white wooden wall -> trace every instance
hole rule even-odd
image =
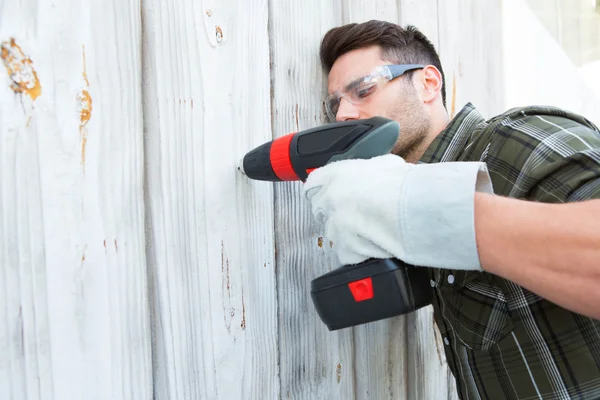
[[[152,398],[152,373],[151,334],[145,252],[141,31],[140,2],[120,0],[79,1],[0,0],[0,242],[0,399],[87,399]]]
[[[0,0],[0,106],[0,399],[456,399],[454,380],[448,371],[441,342],[434,327],[430,307],[409,315],[330,333],[317,317],[309,297],[310,280],[337,266],[331,243],[314,223],[298,183],[251,182],[236,170],[243,153],[273,138],[322,123],[321,102],[325,82],[317,56],[321,36],[332,26],[375,18],[419,26],[434,42],[441,55],[447,77],[448,107],[453,116],[469,100],[489,116],[504,109],[501,1],[468,0],[224,0],[53,0]]]

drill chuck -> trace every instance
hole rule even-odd
[[[279,177],[276,172],[277,170],[281,174],[277,159],[281,158],[283,151],[281,141],[292,135],[291,134],[263,144],[259,146],[247,153],[240,164],[240,171],[247,175],[249,179],[268,181],[280,181],[284,180]]]

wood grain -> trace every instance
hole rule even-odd
[[[288,399],[354,399],[354,358],[351,329],[329,332],[317,315],[310,297],[310,280],[336,267],[331,250],[332,244],[322,234],[320,227],[315,225],[307,203],[303,197],[300,182],[288,182],[275,184],[275,222],[278,299],[281,398]],[[323,90],[325,85],[324,76],[319,63],[318,49],[321,37],[329,28],[339,23],[340,8],[337,3],[312,0],[303,2],[270,2],[270,21],[269,32],[271,52],[273,135],[278,137],[291,132],[316,126],[325,121],[322,112]]]
[[[234,1],[222,2],[185,0],[169,2],[150,0],[143,3],[144,37],[144,116],[146,131],[147,204],[148,253],[155,331],[154,342],[154,365],[155,397],[161,399],[216,399],[275,398],[279,397],[276,297],[274,252],[272,183],[248,181],[236,168],[244,152],[271,139],[270,92],[267,3],[263,1]]]
[[[149,317],[148,312],[144,247],[143,162],[139,2],[115,0],[82,2],[63,0],[44,2],[26,0],[0,5],[0,35],[2,63],[0,70],[0,291],[0,397],[4,399],[69,398],[148,398],[152,396]]]
[[[351,0],[342,0],[342,19],[343,23],[358,23],[373,20],[382,20],[397,23],[399,19],[399,2],[396,0],[375,0],[371,1]]]
[[[502,31],[503,21],[500,1],[480,2],[469,0],[450,0],[438,3],[438,12],[439,52],[446,77],[447,107],[451,116],[455,116],[467,102],[471,102],[487,118],[504,111],[505,97],[504,97],[502,36],[497,33]]]

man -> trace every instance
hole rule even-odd
[[[443,68],[432,43],[414,27],[403,28],[386,22],[372,21],[361,24],[351,24],[329,30],[321,44],[321,60],[328,74],[327,113],[339,122],[379,115],[399,121],[401,134],[392,154],[365,160],[339,161],[312,172],[303,187],[316,219],[321,220],[342,264],[357,263],[369,258],[397,258],[429,270],[434,294],[432,303],[436,323],[444,339],[448,364],[455,377],[459,394],[462,399],[600,399],[600,199],[600,180],[600,130],[583,117],[552,107],[525,107],[485,120],[471,103],[450,120],[446,108]]]

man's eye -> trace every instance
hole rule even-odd
[[[361,85],[355,89],[356,94],[359,98],[363,98],[367,97],[371,94],[372,94],[375,89],[376,85],[372,84],[365,84]]]

